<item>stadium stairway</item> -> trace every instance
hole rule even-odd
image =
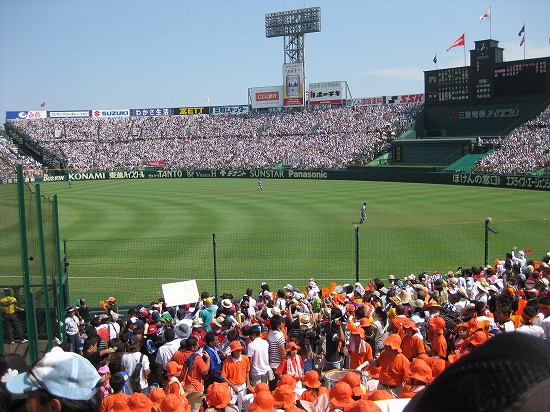
[[[473,171],[477,165],[477,161],[485,156],[489,153],[485,153],[483,154],[468,154],[462,157],[444,169],[442,170],[445,172],[468,172],[468,173]]]

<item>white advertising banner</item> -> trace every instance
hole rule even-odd
[[[343,100],[343,81],[332,81],[334,82],[312,83],[309,84],[309,101],[310,105],[329,104],[341,104]]]
[[[271,87],[267,87],[251,88],[250,90],[251,104],[252,108],[266,108],[283,107],[283,86],[273,86]]]
[[[412,103],[424,103],[425,99],[423,93],[418,94],[410,94],[389,96],[385,96],[362,98],[350,99],[346,101],[346,106],[357,106],[380,105],[394,105]]]
[[[304,78],[304,67],[302,63],[283,64],[283,101],[284,107],[297,107],[304,106],[304,95],[305,91]]]
[[[92,117],[96,118],[103,117],[129,117],[130,115],[130,110],[128,109],[117,110],[101,109],[93,109],[92,112]]]

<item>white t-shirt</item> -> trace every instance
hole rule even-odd
[[[142,353],[140,352],[132,352],[124,354],[121,361],[122,369],[127,372],[130,377],[141,357]],[[142,389],[149,387],[146,380],[145,371],[150,369],[150,365],[148,357],[145,355],[143,355],[142,362],[142,366],[140,374],[140,385]]]
[[[269,359],[269,343],[265,340],[260,337],[256,337],[247,347],[247,355],[250,359],[250,374],[255,376],[264,375],[271,369]]]
[[[181,338],[178,338],[166,343],[160,347],[155,358],[155,362],[159,364],[163,370],[165,369],[167,364],[171,359],[174,353],[178,350],[180,346]]]
[[[517,332],[524,333],[533,336],[538,337],[544,339],[544,331],[542,327],[541,326],[533,325],[523,325],[518,328],[514,330]]]

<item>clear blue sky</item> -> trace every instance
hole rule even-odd
[[[482,1],[416,0],[196,0],[0,0],[0,117],[10,110],[39,110],[41,101],[46,101],[48,110],[93,109],[103,108],[116,109],[208,105],[247,104],[249,87],[282,85],[283,38],[266,38],[264,25],[266,13],[321,6],[321,32],[305,36],[307,82],[347,80],[353,98],[423,92],[423,71],[434,69],[433,56],[438,53],[438,69],[464,65],[463,47],[447,49],[462,33],[466,33],[467,59],[475,41],[489,38],[490,21],[478,19],[492,5],[492,38],[500,41],[506,61],[523,59],[518,32],[526,22],[526,58],[550,56],[550,0],[502,0],[491,3]]]

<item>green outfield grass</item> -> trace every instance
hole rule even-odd
[[[42,193],[58,194],[61,238],[70,240],[68,246],[71,299],[92,296],[90,301],[117,294],[130,301],[150,301],[161,296],[160,284],[196,278],[200,288],[213,292],[213,233],[218,239],[218,290],[241,294],[249,285],[258,291],[260,282],[267,281],[275,291],[289,282],[303,288],[311,275],[327,285],[330,280],[343,283],[355,281],[355,226],[359,220],[361,203],[367,202],[368,220],[360,229],[360,278],[386,277],[391,273],[402,276],[423,271],[446,271],[458,267],[484,264],[484,221],[489,216],[498,234],[490,234],[489,261],[500,258],[514,246],[534,251],[529,257],[537,260],[550,249],[546,234],[550,228],[549,192],[476,187],[380,182],[286,180],[263,179],[264,190],[259,192],[254,179],[160,179],[155,181],[131,180],[73,182],[70,190],[65,182],[42,183]]]

